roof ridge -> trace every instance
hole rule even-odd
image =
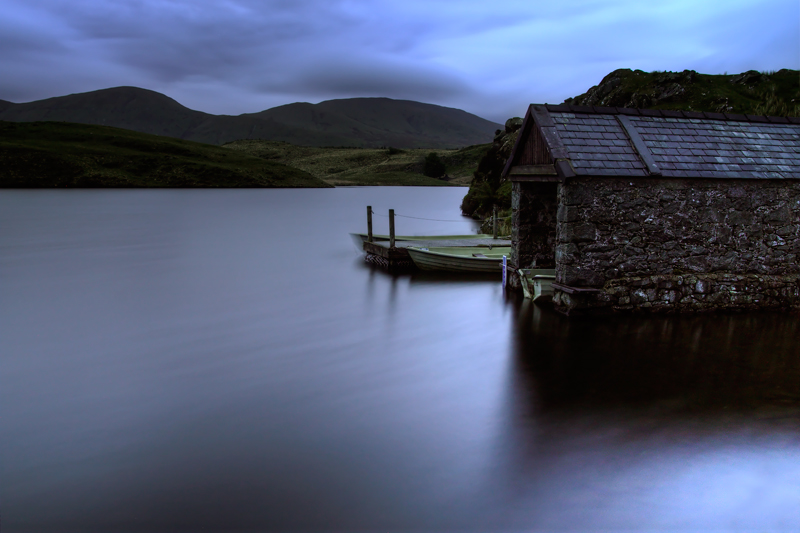
[[[531,106],[544,107],[549,112],[564,112],[586,114],[622,115],[635,116],[699,119],[706,119],[728,121],[785,124],[800,124],[800,117],[780,117],[761,115],[754,115],[674,110],[661,110],[638,108],[605,107],[597,106],[580,106],[569,104],[531,104]]]

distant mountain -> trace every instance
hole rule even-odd
[[[698,73],[692,70],[685,70],[681,72],[645,72],[640,70],[618,69],[605,76],[599,85],[591,87],[586,93],[567,99],[564,103],[575,105],[703,111],[778,116],[797,116],[800,112],[800,87],[798,83],[798,71],[789,69],[767,72],[749,71],[738,74],[711,75]]]
[[[109,89],[52,98],[21,104],[0,101],[0,120],[17,122],[60,121],[111,126],[147,133],[212,144],[221,144],[242,139],[278,140],[304,146],[345,146],[368,147],[394,146],[400,148],[454,148],[487,142],[501,126],[461,110],[417,102],[384,98],[357,98],[325,101],[318,104],[298,103],[281,106],[256,113],[234,116],[209,114],[189,109],[163,94],[134,87],[118,87]]]

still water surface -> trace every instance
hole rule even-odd
[[[0,501],[4,531],[117,531],[658,530],[796,530],[800,522],[800,316],[754,314],[571,321],[503,292],[498,280],[415,274],[392,276],[363,262],[346,233],[365,229],[365,207],[457,223],[398,218],[398,234],[470,233],[475,224],[457,213],[465,189],[345,188],[330,190],[0,191]],[[386,232],[384,217],[376,217],[376,231]]]

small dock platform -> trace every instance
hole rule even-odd
[[[496,247],[511,247],[511,240],[497,237],[497,216],[495,207],[493,236],[483,235],[470,236],[466,235],[453,235],[422,237],[398,237],[395,233],[394,209],[389,210],[389,231],[388,241],[384,235],[373,235],[372,215],[373,211],[371,206],[367,206],[367,212],[368,234],[351,234],[354,238],[363,237],[363,250],[366,254],[367,262],[377,264],[391,270],[411,268],[415,266],[406,248],[412,247],[433,248],[456,247],[471,247],[489,249]]]
[[[489,248],[505,246],[511,246],[511,240],[496,238],[487,238],[453,239],[437,240],[396,240],[392,248],[389,241],[363,242],[363,249],[369,261],[390,269],[403,268],[412,268],[413,264],[406,248],[411,247],[462,247],[466,246],[480,248]]]

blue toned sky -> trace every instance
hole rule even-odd
[[[559,1],[413,0],[0,0],[0,99],[19,102],[128,84],[161,92],[191,108],[217,114],[254,112],[295,101],[317,102],[337,98],[381,96],[427,102],[461,109],[498,122],[524,113],[528,102],[555,103],[584,92],[617,67],[651,71],[691,69],[710,74],[800,67],[800,2],[796,0],[565,0]]]

